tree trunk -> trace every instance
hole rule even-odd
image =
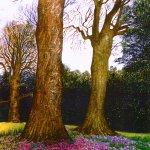
[[[16,122],[14,123],[20,122],[19,106],[19,87],[20,75],[19,73],[15,73],[12,77],[10,85],[10,101],[9,112],[8,121],[11,122]]]
[[[22,137],[36,142],[39,141],[43,141],[47,143],[54,143],[60,140],[65,139],[69,139],[68,134],[64,126],[62,121],[61,108],[62,86],[61,81],[61,62],[62,50],[63,28],[63,14],[64,0],[54,0],[56,1],[48,0],[39,0],[38,9],[38,21],[36,35],[38,50],[38,63],[36,81],[33,104],[29,118],[29,120],[26,125],[23,133]]]
[[[111,130],[109,126],[105,117],[105,98],[107,82],[108,74],[108,60],[110,55],[112,43],[112,40],[109,40],[109,43],[106,37],[105,39],[107,40],[101,39],[99,45],[98,43],[94,44],[92,42],[93,46],[93,57],[91,69],[91,79],[92,77],[91,93],[88,108],[85,120],[83,124],[78,130],[85,134],[104,135],[113,135],[116,133],[115,132]]]

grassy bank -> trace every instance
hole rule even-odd
[[[136,133],[122,132],[118,132],[119,135],[132,139],[137,141],[146,142],[150,143],[150,133]]]
[[[16,135],[14,134],[21,133],[23,131],[25,124],[26,123],[13,123],[1,122],[0,125],[0,136],[4,136],[8,135],[12,134],[10,135]]]

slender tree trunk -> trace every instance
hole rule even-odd
[[[29,119],[25,127],[22,137],[36,142],[39,141],[43,141],[47,143],[54,143],[60,140],[65,139],[69,139],[68,134],[64,126],[62,121],[61,108],[62,86],[61,81],[61,58],[62,54],[63,24],[63,14],[64,0],[54,0],[56,1],[48,0],[39,0],[38,11],[38,22],[36,34],[38,50],[38,63],[35,90],[33,104]]]
[[[91,69],[91,76],[92,78],[91,93],[88,108],[85,120],[83,124],[78,130],[85,134],[104,135],[113,135],[116,133],[115,132],[111,130],[107,122],[105,115],[105,99],[106,89],[108,74],[108,61],[110,54],[111,47],[112,45],[112,41],[101,39],[100,42],[93,45],[93,57]]]
[[[19,87],[20,83],[19,85],[20,79],[20,75],[18,71],[16,71],[12,77],[10,83],[10,101],[9,112],[8,121],[11,122],[16,122],[14,123],[20,122],[19,106]]]

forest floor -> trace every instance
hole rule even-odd
[[[42,143],[35,143],[31,142],[29,143],[26,141],[22,141],[18,138],[22,132],[25,125],[25,123],[7,123],[3,122],[1,123],[0,124],[0,150],[150,150],[150,133],[144,134],[146,133],[133,133],[121,132],[117,131],[120,136],[98,136],[94,135],[90,136],[88,135],[84,135],[72,130],[77,126],[70,125],[66,125],[66,129],[67,129],[69,134],[73,140],[74,141],[72,144],[68,144],[66,141],[62,141],[56,144],[50,145],[45,145]]]

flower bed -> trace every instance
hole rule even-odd
[[[28,143],[27,141],[20,141],[19,138],[20,134],[5,136],[1,137],[0,140],[0,150],[137,150],[139,149],[150,150],[150,145],[149,143],[145,143],[138,141],[134,141],[130,139],[120,136],[98,136],[92,135],[94,136],[83,135],[77,132],[73,131],[69,131],[69,133],[73,140],[73,143],[70,144],[65,141],[62,141],[56,144],[50,145],[45,145],[42,143],[36,143],[32,142]]]

